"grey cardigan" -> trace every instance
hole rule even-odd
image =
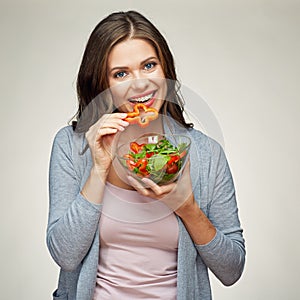
[[[217,142],[195,129],[177,129],[172,125],[165,128],[166,133],[172,132],[188,134],[192,138],[191,157],[191,175],[195,200],[217,229],[215,237],[206,245],[195,245],[179,217],[179,228],[177,294],[177,300],[207,300],[212,299],[208,271],[208,267],[222,283],[227,286],[231,285],[239,279],[243,271],[245,262],[245,244],[239,219],[234,186],[230,170],[223,149]],[[99,242],[99,222],[102,206],[93,204],[80,195],[80,191],[88,176],[92,163],[89,149],[84,155],[79,154],[84,147],[86,142],[84,136],[73,132],[72,126],[63,127],[56,135],[53,144],[51,155],[49,173],[49,184],[50,202],[47,232],[47,245],[51,255],[60,268],[58,287],[53,294],[53,299],[92,300],[95,285],[99,250],[101,246]]]

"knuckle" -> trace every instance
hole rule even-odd
[[[163,191],[160,189],[158,189],[154,192],[156,192],[156,195],[160,196],[163,195]]]
[[[102,123],[103,121],[108,119],[110,115],[111,114],[106,114],[108,113],[104,114],[103,115],[100,119],[99,122],[101,119]],[[101,122],[100,121],[100,123],[101,123]]]

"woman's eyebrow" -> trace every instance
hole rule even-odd
[[[155,56],[150,56],[152,57],[149,57],[141,62],[141,66],[142,65],[148,61],[151,60],[155,59],[153,60],[157,60],[159,59]]]
[[[129,68],[125,66],[118,66],[111,68],[109,71],[110,73],[114,71],[115,70],[119,70],[120,69],[125,70],[123,69],[127,70]]]
[[[121,70],[119,69],[125,70],[130,69],[126,66],[116,66],[112,68],[109,71],[109,73],[113,72],[115,70]],[[152,60],[157,60],[159,59],[155,56],[150,56],[152,57],[149,57],[143,60],[140,64],[141,65],[145,64],[147,61]]]

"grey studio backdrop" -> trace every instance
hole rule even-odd
[[[76,75],[88,35],[101,18],[116,10],[137,9],[150,18],[165,35],[174,54],[180,81],[204,99],[222,128],[225,149],[235,181],[241,218],[247,245],[247,261],[245,271],[240,281],[232,287],[223,287],[212,275],[213,299],[223,300],[300,299],[299,274],[299,200],[300,188],[298,171],[300,148],[298,126],[300,102],[298,89],[300,74],[300,2],[291,0],[279,1],[254,0],[144,1],[29,1],[2,0],[0,4],[1,60],[1,208],[0,212],[1,232],[1,299],[25,299],[36,300],[49,299],[56,286],[58,268],[49,256],[45,243],[48,202],[47,184],[49,156],[53,138],[58,129],[65,125],[75,112],[77,103],[75,88]],[[187,109],[197,117],[197,102],[187,100]]]

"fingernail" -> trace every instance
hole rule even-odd
[[[129,122],[122,120],[122,125],[124,126],[128,126],[129,124]]]

